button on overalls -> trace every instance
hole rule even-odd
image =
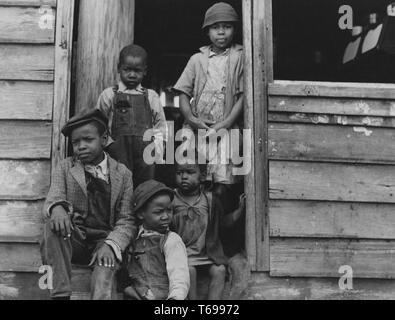
[[[143,158],[144,149],[153,141],[143,142],[143,136],[146,131],[153,128],[152,113],[148,97],[148,91],[144,88],[144,94],[138,95],[126,94],[118,91],[118,87],[114,87],[114,113],[112,127],[112,138],[116,141],[108,147],[107,150],[111,157],[126,165],[133,172],[133,181],[135,189],[140,184],[146,181],[154,178],[155,169],[154,165],[147,165]]]

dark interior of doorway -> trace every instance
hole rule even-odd
[[[149,57],[149,72],[144,84],[148,87],[154,89],[159,93],[165,91],[177,81],[187,63],[189,58],[203,46],[209,44],[207,36],[201,29],[204,19],[204,15],[207,9],[219,0],[136,0],[135,43],[141,45],[148,51]],[[241,0],[224,0],[234,7],[241,17],[242,9]],[[241,28],[238,28],[235,41],[242,43]],[[168,99],[166,106],[172,106],[173,99]]]
[[[382,52],[378,50],[374,50],[351,63],[343,65],[342,61],[345,49],[351,38],[351,30],[341,30],[338,23],[340,18],[339,9],[342,5],[349,5],[353,9],[354,19],[353,26],[362,26],[365,30],[369,30],[369,14],[377,13],[379,22],[386,16],[386,8],[394,0],[273,0],[273,28],[275,53],[274,54],[274,75],[276,80],[301,80],[347,82],[362,82],[395,83],[395,55]],[[395,44],[395,36],[394,34],[391,41]]]
[[[176,121],[176,129],[182,125],[183,120],[177,107],[177,101],[170,89],[177,81],[191,56],[199,51],[200,47],[209,44],[208,36],[201,30],[205,13],[209,7],[220,0],[136,0],[135,25],[135,43],[142,46],[147,50],[149,57],[148,75],[144,81],[143,85],[156,91],[161,97],[167,119]],[[227,231],[223,238],[226,253],[231,256],[244,248],[245,231],[245,224],[243,220],[238,225]],[[163,165],[156,169],[157,174],[156,178],[171,187],[175,187],[175,176],[174,165]],[[241,19],[242,13],[242,0],[223,0],[235,8]],[[236,28],[235,42],[242,44],[242,22]],[[233,199],[237,207],[239,201],[238,197]]]

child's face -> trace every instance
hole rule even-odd
[[[135,89],[143,80],[146,74],[146,63],[142,57],[135,57],[130,55],[125,57],[124,61],[120,65],[118,70],[120,75],[121,81],[125,84],[128,89]]]
[[[71,140],[73,148],[74,153],[80,161],[84,164],[89,164],[98,165],[103,159],[103,150],[105,145],[107,141],[107,135],[105,134],[101,136],[97,127],[94,124],[90,123],[73,130],[71,134]]]
[[[208,31],[208,35],[212,44],[214,48],[214,50],[223,51],[230,47],[233,41],[234,35],[234,28],[233,24],[226,22],[219,22],[209,27]]]
[[[145,229],[149,230],[156,231],[163,234],[168,230],[172,217],[173,213],[172,202],[170,196],[165,194],[163,194],[155,197],[150,200],[145,207],[143,211],[138,214],[139,218],[143,220],[143,225]]]
[[[201,172],[198,164],[192,165],[189,164],[185,165],[177,165],[176,176],[176,183],[179,188],[186,194],[195,192],[200,188],[201,182]]]

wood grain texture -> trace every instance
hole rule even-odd
[[[255,170],[254,145],[251,145],[252,151],[247,155],[251,163],[251,173],[245,177],[245,190],[247,207],[246,210],[246,246],[248,259],[252,269],[256,270],[257,245],[256,226],[256,214],[255,191]],[[253,106],[254,101],[253,82],[253,60],[252,37],[252,18],[251,14],[252,10],[252,4],[250,0],[243,0],[243,23],[245,64],[244,69],[244,93],[245,105],[249,106]],[[244,113],[245,129],[252,129],[252,134],[254,137],[254,111],[252,107],[248,108],[244,108]],[[255,141],[253,136],[251,141]]]
[[[323,114],[311,113],[277,112],[269,112],[269,122],[284,123],[309,124],[315,124],[332,125],[357,127],[391,128],[395,128],[395,117],[362,116],[348,115],[339,115]]]
[[[134,39],[134,0],[81,0],[80,5],[78,31],[77,58],[76,101],[76,111],[86,108],[94,108],[101,92],[106,88],[112,86],[118,82],[117,66],[120,50],[125,46],[133,43]]]
[[[275,112],[309,113],[332,115],[348,115],[363,116],[367,117],[371,116],[388,117],[395,117],[395,100],[360,99],[338,98],[316,97],[297,96],[293,97],[287,96],[270,96],[270,111]]]
[[[48,5],[52,7],[56,7],[56,0],[0,0],[0,6],[10,6],[29,7],[39,7],[44,5]]]
[[[382,239],[384,240],[395,239],[395,204],[348,203],[311,201],[294,201],[272,200],[269,204],[271,237],[302,238],[338,238],[361,239]]]
[[[278,96],[324,97],[347,98],[376,99],[389,100],[395,100],[395,84],[383,84],[373,83],[369,84],[365,83],[350,83],[328,82],[291,81],[276,81],[269,85],[269,95]]]
[[[0,181],[2,182],[0,185],[0,200],[39,200],[45,198],[49,190],[50,178],[50,161],[10,161],[0,160]]]
[[[42,262],[41,258],[38,244],[20,243],[0,243],[0,272],[38,272]]]
[[[19,120],[52,120],[53,95],[54,97],[53,89],[54,91],[53,83],[47,82],[6,81],[0,81],[0,119]]]
[[[56,22],[57,30],[56,34],[55,59],[56,67],[55,71],[54,88],[53,124],[52,131],[52,152],[51,156],[52,164],[51,168],[53,173],[60,161],[66,157],[67,144],[66,139],[61,133],[61,130],[68,120],[70,110],[71,76],[72,52],[75,4],[75,0],[58,0],[57,15]]]
[[[50,159],[51,147],[51,141],[52,127],[51,123],[36,121],[10,121],[0,120],[0,154],[2,159]]]
[[[267,205],[269,197],[269,187],[268,182],[269,173],[268,150],[267,146],[268,140],[268,128],[267,124],[269,104],[268,93],[268,84],[273,82],[273,57],[272,10],[272,0],[254,0],[252,9],[253,45],[253,79],[254,101],[253,105],[254,113],[254,144],[255,159],[254,163],[255,177],[255,192],[261,196],[255,197],[256,207],[256,220],[257,254],[257,263],[258,271],[269,271],[269,248],[270,250],[269,237],[270,233],[269,226]]]
[[[17,7],[0,7],[0,43],[54,43],[54,32],[55,28],[54,23],[54,16],[55,12],[53,9],[49,8],[45,11],[39,8]],[[44,28],[39,26],[43,24],[43,20],[52,15],[53,19],[48,19]]]
[[[43,205],[43,201],[0,201],[0,238],[25,238],[38,239],[42,236],[43,224],[43,216],[42,211]]]
[[[391,280],[377,279],[353,279],[353,290],[341,290],[339,287],[339,280],[328,278],[275,278],[271,277],[266,273],[254,273],[251,278],[247,298],[249,300],[342,300],[395,300],[395,281]]]
[[[351,266],[353,270],[353,278],[372,278],[391,279],[395,278],[395,269],[393,268],[395,261],[395,241],[388,241],[348,240],[330,239],[332,240],[320,239],[271,239],[271,276],[314,277],[332,277],[339,278],[339,268],[346,265]]]
[[[9,44],[2,44],[0,47],[0,80],[26,80],[49,81],[53,81],[54,67],[54,46],[47,45]]]
[[[393,166],[375,165],[359,165],[324,163],[316,163],[281,161],[271,161],[270,166],[270,199],[311,200],[362,202],[395,203],[395,172]]]
[[[395,131],[391,129],[380,128],[352,127],[333,126],[308,124],[291,124],[273,123],[269,125],[269,155],[270,159],[283,160],[321,161],[336,162],[369,163],[376,164],[384,163],[391,164],[395,164]]]

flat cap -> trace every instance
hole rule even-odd
[[[134,212],[136,212],[140,209],[154,196],[159,193],[163,192],[168,194],[173,201],[174,197],[174,191],[166,186],[166,185],[155,180],[150,180],[143,183],[136,188],[133,194],[132,199],[132,207]]]
[[[96,109],[85,109],[78,113],[68,121],[64,127],[62,129],[62,134],[67,137],[71,135],[72,131],[77,128],[89,123],[93,121],[95,121],[101,124],[107,129],[108,119],[100,110]]]
[[[215,4],[207,10],[205,17],[204,23],[202,29],[204,29],[216,23],[221,22],[238,22],[239,20],[238,14],[232,6],[228,4],[223,2],[220,2]]]

